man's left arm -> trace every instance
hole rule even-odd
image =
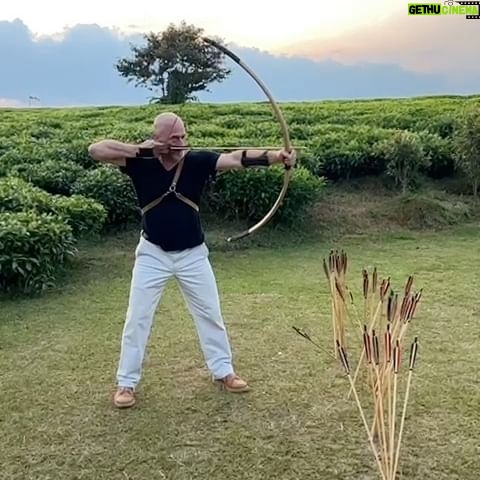
[[[283,163],[293,167],[296,161],[296,154],[294,150],[288,152],[283,149],[276,151],[254,150],[240,150],[227,153],[222,153],[219,157],[216,166],[216,170],[226,170],[248,168],[255,168],[268,167],[275,164]]]

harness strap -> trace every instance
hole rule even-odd
[[[199,210],[199,208],[197,204],[196,204],[192,201],[178,192],[175,192],[176,197],[193,208],[198,212]]]
[[[192,201],[176,191],[176,186],[182,170],[184,162],[184,159],[182,159],[177,167],[174,177],[171,184],[169,188],[166,192],[156,199],[150,202],[142,208],[142,212],[144,215],[150,210],[161,202],[165,197],[171,193],[175,193],[176,197],[196,210],[199,211],[199,207]]]

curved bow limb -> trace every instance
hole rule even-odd
[[[285,119],[280,109],[266,85],[252,70],[249,66],[244,63],[238,56],[226,47],[218,42],[207,37],[202,37],[203,41],[215,47],[229,57],[249,74],[260,87],[268,99],[273,109],[275,115],[280,125],[283,138],[284,147],[287,152],[291,152],[292,148],[289,132]],[[285,165],[285,170],[283,186],[277,199],[272,207],[262,220],[253,226],[239,234],[227,238],[228,242],[243,238],[251,234],[266,224],[273,216],[283,201],[285,195],[292,175],[292,169],[289,165]]]

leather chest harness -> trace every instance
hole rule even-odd
[[[150,202],[141,209],[144,216],[149,210],[158,205],[165,197],[173,193],[177,198],[187,204],[193,208],[194,208],[198,213],[199,209],[198,205],[177,191],[176,188],[184,163],[184,158],[179,163],[176,170],[174,177],[170,186],[166,192],[159,197],[154,200]]]

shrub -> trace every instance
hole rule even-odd
[[[13,150],[9,150],[4,152],[4,153],[0,155],[0,177],[7,176],[10,172],[15,166],[25,164],[24,159],[20,152]]]
[[[48,212],[51,207],[52,196],[39,188],[20,178],[14,177],[5,177],[0,180],[0,212],[4,211],[19,212],[29,210],[36,210],[42,212]]]
[[[474,198],[478,198],[478,191],[480,183],[480,107],[471,107],[465,113],[460,127],[455,137],[456,155],[456,162],[461,172],[465,175],[472,190]]]
[[[131,220],[139,218],[140,212],[134,188],[130,179],[115,167],[108,165],[102,165],[96,169],[89,171],[73,185],[72,192],[95,200],[104,206],[107,212],[107,224],[114,225],[124,224]]]
[[[47,158],[57,161],[69,161],[78,165],[86,169],[93,169],[99,166],[98,162],[91,157],[88,152],[88,148],[89,142],[82,140],[70,140],[69,138],[68,142],[49,145],[45,152]]]
[[[217,214],[227,219],[242,219],[255,222],[263,218],[273,205],[278,196],[283,185],[284,168],[270,167],[272,168],[235,171],[228,171],[220,175],[210,189],[206,197],[207,207]],[[282,204],[273,218],[272,222],[290,224],[298,220],[321,194],[322,188],[325,184],[324,179],[316,177],[303,167],[295,168]]]
[[[49,145],[44,141],[23,141],[20,139],[16,144],[9,147],[0,158],[0,176],[8,175],[12,169],[21,165],[30,164],[35,165],[51,158],[49,151]]]
[[[423,168],[427,168],[430,164],[430,160],[425,156],[418,134],[404,130],[402,130],[393,135],[391,139],[382,141],[377,144],[377,151],[381,153],[385,158],[386,162],[386,173],[394,179],[396,185],[401,187],[402,193],[406,193],[409,188],[413,185],[419,171]]]
[[[88,142],[76,140],[72,140],[67,137],[64,131],[60,133],[56,131],[51,140],[45,138],[24,140],[20,138],[14,145],[9,145],[7,148],[0,150],[0,176],[6,175],[15,167],[26,164],[36,166],[44,162],[59,163],[69,162],[85,169],[97,168],[99,164],[88,154]]]
[[[74,236],[79,237],[87,234],[98,233],[102,230],[106,223],[107,217],[107,212],[104,206],[95,200],[79,195],[73,195],[69,197],[54,196],[51,210],[71,226]]]
[[[452,141],[449,139],[443,138],[437,134],[422,131],[417,134],[422,147],[423,153],[429,162],[425,169],[425,173],[429,176],[436,179],[440,178],[449,177],[453,175],[455,171],[454,155]]]
[[[71,227],[61,220],[45,213],[41,214],[34,211],[26,212],[8,212],[0,213],[0,289],[5,292],[21,291],[25,293],[38,292],[55,285],[56,274],[64,264],[68,257],[75,253],[74,240]]]
[[[87,173],[84,168],[70,160],[61,160],[50,159],[37,163],[30,163],[15,165],[10,170],[10,175],[19,177],[23,179],[27,180],[36,186],[52,194],[71,195],[73,183]]]
[[[71,197],[50,194],[20,178],[12,177],[6,177],[0,180],[0,212],[11,212],[34,211],[41,213],[50,214],[67,223],[72,229],[73,234],[77,236],[97,232],[104,226],[107,214],[105,208],[95,200],[75,195]]]
[[[417,123],[417,130],[427,130],[439,136],[440,138],[445,139],[453,137],[455,131],[457,126],[457,119],[452,115],[448,116],[443,116],[439,118],[427,118],[422,121]]]
[[[314,140],[310,151],[317,164],[317,174],[333,180],[340,180],[369,175],[375,175],[384,171],[385,167],[384,156],[373,147],[378,143],[392,136],[392,131],[368,126],[355,126],[353,127],[343,127],[339,130],[331,128],[318,138]]]

